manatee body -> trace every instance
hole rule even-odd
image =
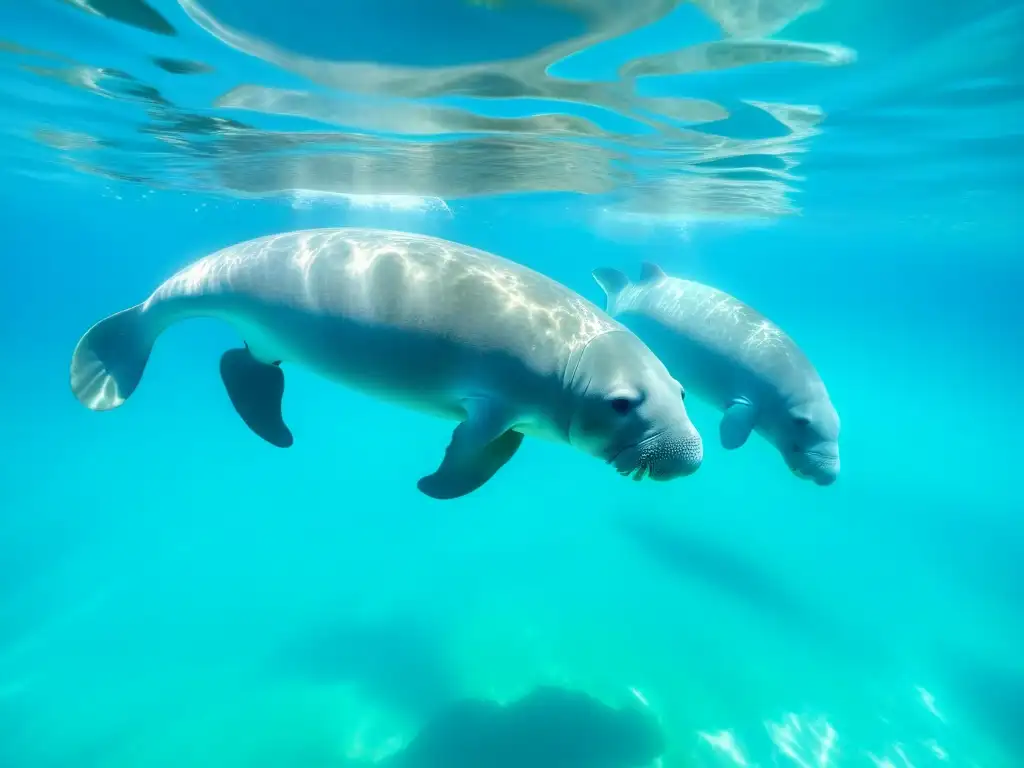
[[[720,427],[720,439],[726,450],[741,447],[755,430],[776,447],[793,473],[823,486],[835,482],[840,468],[838,444],[840,421],[819,374],[794,341],[777,326],[738,299],[712,287],[692,281],[669,276],[656,264],[644,263],[640,280],[634,283],[618,270],[602,268],[592,274],[605,293],[607,311],[636,333],[696,395],[724,412]]]
[[[693,473],[702,461],[702,443],[683,406],[680,383],[634,334],[565,286],[515,263],[464,245],[422,235],[383,230],[331,228],[289,232],[239,243],[192,263],[159,286],[147,300],[98,322],[80,339],[71,363],[71,389],[80,402],[96,412],[119,407],[136,389],[156,338],[171,324],[193,317],[216,317],[232,325],[246,344],[223,354],[219,370],[233,406],[251,430],[274,446],[289,447],[294,440],[282,417],[283,365],[300,364],[329,379],[395,403],[459,422],[437,470],[419,481],[420,491],[434,498],[459,498],[484,484],[514,455],[525,434],[563,442],[608,462],[624,475],[670,479]]]

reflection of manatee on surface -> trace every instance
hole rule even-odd
[[[513,117],[501,117],[479,114],[470,110],[410,100],[384,100],[371,97],[345,98],[304,91],[245,84],[236,87],[217,98],[214,104],[218,108],[249,111],[266,115],[299,117],[347,128],[360,133],[383,133],[406,136],[426,136],[434,138],[450,134],[494,134],[523,137],[522,141],[552,147],[559,146],[550,139],[590,138],[641,148],[663,146],[664,136],[614,132],[583,116],[565,113],[547,113]],[[729,113],[714,103],[697,101],[678,103],[648,97],[641,106],[667,117],[691,123],[725,119]],[[690,130],[673,129],[669,135],[681,141],[719,145],[709,135]],[[629,114],[628,119],[637,123],[637,127],[650,124],[639,115]]]
[[[612,165],[622,153],[602,146],[571,142],[552,142],[538,136],[519,136],[510,132],[442,142],[332,132],[321,134],[271,134],[251,133],[220,137],[220,152],[210,163],[219,188],[241,196],[272,196],[297,187],[318,193],[341,193],[353,195],[412,195],[450,199],[515,192],[566,191],[583,194],[610,193],[625,179]]]
[[[766,38],[777,32],[806,13],[816,10],[821,7],[823,0],[693,0],[707,15],[714,19],[725,34],[729,37],[748,39]]]
[[[143,0],[63,0],[67,4],[105,18],[117,21],[151,32],[163,35],[172,36],[177,34],[173,26],[157,11]]]
[[[680,49],[667,53],[641,57],[630,60],[619,69],[619,76],[625,78],[653,76],[678,75],[742,67],[760,63],[802,63],[832,66],[847,64],[854,60],[854,51],[840,46],[777,40],[726,40],[711,42]]]
[[[398,615],[379,621],[364,621],[342,618],[316,626],[296,635],[277,652],[271,662],[272,670],[305,678],[320,684],[351,683],[359,687],[368,698],[419,717],[428,717],[458,697],[458,680],[446,654],[443,637],[438,629],[425,620],[405,615]]]
[[[551,42],[510,57],[491,51],[483,62],[414,66],[352,60],[333,61],[282,48],[216,17],[223,4],[180,0],[180,8],[200,27],[227,46],[346,94],[345,98],[304,90],[229,83],[212,110],[198,114],[174,104],[144,80],[145,71],[128,73],[0,42],[0,51],[51,60],[20,64],[18,74],[46,78],[46,88],[74,87],[102,99],[46,121],[48,133],[80,134],[91,139],[46,155],[76,171],[161,188],[192,189],[241,197],[290,196],[295,189],[346,195],[413,195],[446,199],[524,192],[619,193],[608,204],[616,215],[640,215],[662,220],[677,217],[778,217],[797,211],[789,195],[802,178],[794,172],[804,151],[799,142],[813,133],[794,129],[790,135],[739,139],[694,128],[729,120],[744,124],[746,111],[773,109],[745,98],[734,116],[724,105],[697,98],[642,95],[635,86],[635,77],[667,75],[767,62],[798,61],[811,66],[849,63],[854,53],[839,46],[772,40],[751,34],[636,58],[625,64],[617,81],[559,76],[555,65],[575,54],[664,19],[686,0],[533,0],[502,4],[494,13],[475,11],[468,16],[491,16],[486,29],[504,28],[493,17],[563,18],[572,21]],[[707,0],[698,4],[728,32],[781,24],[800,10],[798,0],[754,4]],[[143,0],[63,0],[99,17],[170,36],[174,28]],[[299,117],[327,124],[329,129],[288,132],[264,130],[231,119],[236,110]],[[211,72],[206,64],[152,51],[147,62],[179,77]],[[452,97],[508,102],[514,113],[502,118],[435,102]],[[595,107],[616,116],[616,130],[591,116]],[[133,131],[95,132],[93,125],[129,123]],[[757,158],[771,154],[784,168],[767,168]],[[744,173],[711,164],[721,158],[738,165]],[[529,107],[528,99],[548,100],[549,106]],[[802,107],[773,105],[791,111]]]
[[[665,749],[663,734],[651,715],[637,708],[612,708],[583,693],[554,687],[540,687],[518,700],[504,706],[491,701],[470,699],[458,702],[428,722],[407,748],[380,764],[386,768],[643,768],[658,758]]]
[[[152,60],[155,65],[164,70],[172,74],[192,75],[193,74],[207,74],[214,71],[212,67],[201,62],[167,57],[154,57]]]

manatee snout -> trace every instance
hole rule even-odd
[[[688,422],[666,430],[644,441],[637,446],[635,465],[646,469],[648,476],[653,480],[666,481],[691,475],[700,468],[703,458],[703,446],[701,437],[692,424]]]
[[[796,452],[786,457],[789,465],[794,474],[801,478],[810,480],[820,486],[830,486],[839,478],[840,462],[837,445],[821,445],[812,450]]]

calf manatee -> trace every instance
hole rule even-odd
[[[565,286],[523,266],[469,246],[418,234],[374,229],[332,228],[278,233],[233,245],[196,261],[168,279],[143,302],[100,321],[86,332],[74,351],[70,371],[71,389],[80,402],[96,412],[118,408],[136,389],[156,338],[173,323],[193,317],[216,317],[231,324],[246,344],[223,354],[219,369],[233,407],[253,432],[276,447],[292,446],[293,437],[283,418],[284,364],[299,364],[327,378],[386,400],[458,422],[438,469],[418,481],[418,489],[437,500],[461,497],[481,487],[517,452],[525,434],[562,442],[613,465],[622,475],[667,480],[692,474],[702,462],[702,443],[683,405],[683,389],[658,358],[630,331]]]
[[[658,265],[644,263],[639,282],[633,283],[620,271],[608,268],[595,269],[593,277],[606,294],[606,311],[636,333],[696,395],[725,413],[720,423],[720,441],[727,450],[741,447],[755,430],[775,446],[794,475],[826,487],[837,479],[840,467],[838,443],[840,420],[820,376],[796,343],[775,324],[739,300],[713,287],[667,275]]]

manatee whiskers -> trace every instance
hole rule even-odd
[[[638,482],[642,480],[650,474],[651,470],[649,466],[645,463],[640,463],[635,466],[623,468],[616,468],[618,474],[624,477],[630,478]],[[606,462],[614,465],[616,459],[611,459]]]

